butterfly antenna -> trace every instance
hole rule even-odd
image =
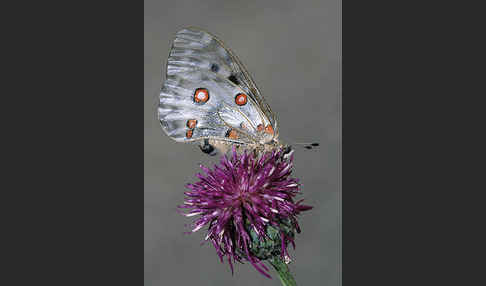
[[[304,147],[304,148],[309,150],[319,146],[320,144],[316,142],[312,143],[307,143],[295,142],[297,143],[293,143],[292,145],[296,145]]]

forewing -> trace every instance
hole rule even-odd
[[[170,137],[179,142],[188,142],[207,138],[244,143],[252,143],[258,134],[256,129],[259,124],[273,124],[273,117],[269,118],[262,108],[258,99],[259,93],[255,93],[251,81],[247,82],[246,73],[237,59],[213,36],[206,32],[193,29],[183,29],[177,33],[168,59],[166,80],[161,90],[158,112],[160,122],[164,130]],[[242,106],[235,104],[235,96],[241,93],[248,94],[248,101]],[[208,90],[208,100],[197,102],[196,91],[200,89]],[[230,129],[238,132],[237,138],[227,136]],[[192,129],[189,122],[193,122],[197,120],[196,126]]]

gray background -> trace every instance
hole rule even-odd
[[[200,27],[218,36],[233,50],[245,65],[279,119],[280,137],[285,142],[321,142],[319,150],[296,150],[294,175],[303,181],[303,198],[315,208],[301,215],[299,220],[303,232],[296,237],[297,249],[289,251],[294,262],[289,265],[299,285],[341,285],[341,219],[340,162],[341,128],[340,124],[341,72],[341,0],[307,1],[235,1],[211,0],[207,1],[185,0],[171,1],[145,0],[144,56],[144,95],[145,121],[144,128],[145,150],[144,156],[145,204],[145,242],[144,247],[145,285],[281,285],[274,271],[271,281],[260,274],[248,263],[236,265],[233,277],[227,263],[221,264],[211,244],[199,246],[205,235],[203,230],[190,235],[183,234],[191,220],[178,214],[175,207],[184,200],[184,184],[195,181],[194,174],[199,171],[198,163],[212,164],[216,159],[203,154],[196,146],[173,142],[164,134],[155,118],[155,106],[161,82],[165,77],[165,65],[172,37],[181,28],[192,25]]]

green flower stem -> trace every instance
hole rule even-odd
[[[295,286],[297,285],[293,277],[290,272],[286,263],[278,256],[275,256],[270,259],[269,260],[270,263],[275,269],[278,273],[283,286]]]

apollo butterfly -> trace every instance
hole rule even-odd
[[[235,54],[228,48],[216,36],[197,28],[185,28],[177,33],[171,47],[166,68],[166,79],[161,89],[158,108],[158,118],[163,129],[168,136],[178,142],[190,142],[198,144],[203,152],[213,155],[219,151],[225,154],[231,145],[236,145],[240,149],[248,149],[258,151],[266,151],[278,148],[286,148],[286,154],[291,152],[290,146],[281,144],[278,139],[278,126],[276,118],[247,71]]]

